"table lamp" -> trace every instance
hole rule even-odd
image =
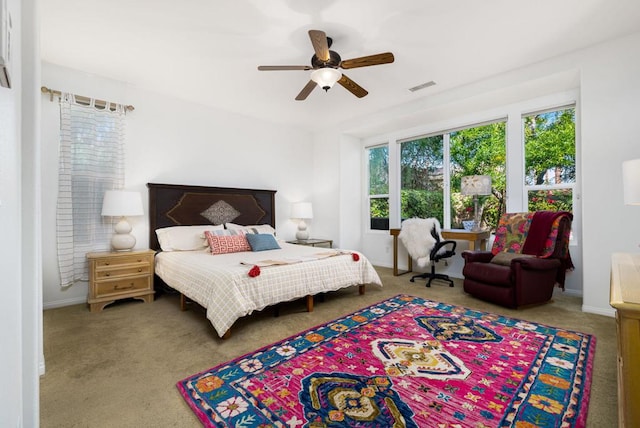
[[[474,206],[474,224],[473,231],[480,231],[480,220],[478,216],[478,195],[491,195],[491,177],[487,175],[473,175],[471,176],[463,176],[461,182],[461,194],[467,196],[473,196]]]
[[[119,221],[114,228],[115,233],[111,241],[112,248],[116,251],[129,251],[136,245],[136,240],[134,236],[130,234],[132,228],[126,218],[128,216],[144,215],[142,204],[141,196],[139,192],[116,190],[107,190],[104,196],[101,215],[104,216],[121,217]]]
[[[305,240],[309,239],[309,234],[307,230],[307,225],[304,219],[312,219],[313,217],[312,204],[309,202],[298,202],[292,204],[292,208],[291,217],[299,220],[298,225],[298,229],[295,237],[299,240]]]

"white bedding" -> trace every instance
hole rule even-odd
[[[256,252],[247,252],[213,255],[208,251],[185,251],[161,252],[156,257],[155,273],[167,284],[187,297],[206,308],[208,318],[221,338],[238,318],[277,303],[360,284],[376,284],[382,286],[380,278],[368,259],[358,252],[359,260],[355,261],[350,252],[330,257],[324,257],[328,251],[341,251],[324,248],[296,245],[279,242],[281,249]],[[299,260],[303,258],[315,259],[316,255],[323,258],[282,265],[261,266],[259,276],[251,277],[247,274],[252,266],[266,260]]]

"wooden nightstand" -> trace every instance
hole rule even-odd
[[[155,251],[151,250],[116,252],[102,252],[88,253],[90,278],[89,287],[88,303],[91,312],[99,312],[107,305],[117,300],[127,298],[135,298],[148,302],[152,302],[155,291],[153,286],[154,260]]]
[[[327,239],[314,239],[310,238],[312,239],[301,240],[297,240],[287,241],[287,243],[310,246],[314,247],[319,246],[328,246],[328,248],[332,248],[332,242],[334,241]]]

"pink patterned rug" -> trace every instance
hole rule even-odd
[[[180,381],[177,386],[186,401],[205,426],[234,427],[515,427],[584,427],[586,422],[595,338],[589,335],[404,295],[399,295],[344,317],[311,329]]]

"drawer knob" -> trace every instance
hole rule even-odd
[[[132,283],[128,284],[130,285],[124,286],[116,285],[114,288],[114,290],[123,290],[130,289],[134,287],[134,284]]]
[[[110,276],[110,273],[108,272],[104,275],[108,277]]]
[[[110,262],[106,261],[108,262],[105,262],[106,267],[107,266],[110,265]]]

